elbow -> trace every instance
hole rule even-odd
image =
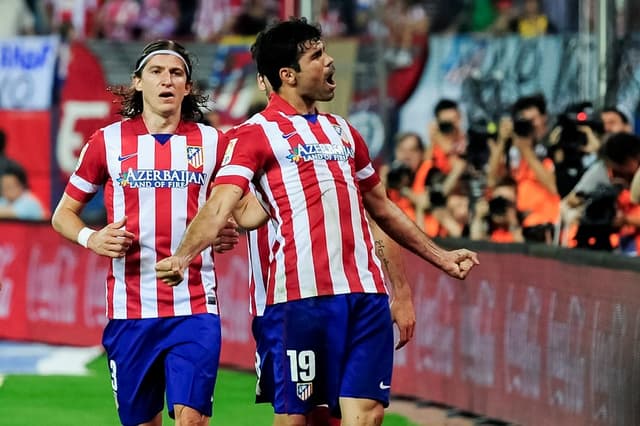
[[[51,218],[51,224],[54,230],[59,233],[61,232],[61,221],[58,212],[58,210],[55,210]]]

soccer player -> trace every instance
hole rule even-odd
[[[131,86],[114,91],[123,98],[121,114],[127,119],[106,126],[93,134],[83,149],[77,166],[56,209],[52,221],[54,228],[65,237],[111,260],[106,286],[108,323],[103,334],[116,404],[123,425],[161,425],[165,390],[170,415],[175,418],[177,424],[202,425],[209,424],[219,357],[221,332],[216,293],[216,283],[211,247],[206,247],[194,257],[181,285],[171,288],[156,280],[154,263],[174,252],[186,228],[206,199],[211,179],[221,162],[226,140],[218,130],[197,123],[200,105],[206,100],[193,87],[191,58],[183,46],[173,41],[161,40],[148,44],[136,62]],[[100,230],[87,228],[78,215],[100,186],[104,186],[105,202],[109,224]]]
[[[386,197],[386,192],[372,166],[365,143],[357,131],[344,119],[336,115],[318,113],[315,102],[332,100],[335,88],[333,59],[326,52],[320,29],[300,18],[279,23],[260,33],[251,49],[259,73],[267,78],[274,91],[260,121],[241,126],[228,133],[229,143],[210,198],[189,226],[176,252],[156,265],[157,276],[171,286],[180,282],[186,268],[204,247],[212,243],[252,181],[264,200],[277,226],[269,263],[266,302],[262,325],[270,333],[266,340],[277,363],[274,367],[275,425],[305,425],[305,416],[318,402],[327,401],[331,409],[341,409],[342,425],[380,425],[389,399],[393,351],[393,328],[388,297],[366,217],[365,210],[391,238],[455,278],[464,279],[478,260],[476,253],[465,249],[447,251],[436,245]]]

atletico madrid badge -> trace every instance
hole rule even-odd
[[[313,383],[309,382],[305,383],[297,383],[297,394],[298,398],[304,401],[305,401],[312,395],[313,391]]]
[[[203,163],[203,156],[202,147],[198,146],[187,146],[187,158],[188,162],[192,167],[197,168],[202,167]]]

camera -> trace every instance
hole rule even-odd
[[[577,127],[586,126],[590,128],[596,133],[600,134],[604,133],[604,128],[602,120],[594,113],[591,102],[584,102],[568,106],[564,113],[558,116],[557,125],[561,130],[557,146],[569,150],[581,150],[587,143],[587,135]]]
[[[496,139],[498,134],[497,126],[493,121],[478,120],[470,125],[467,133],[468,139],[468,143],[466,153],[466,157],[469,163],[477,170],[482,170],[488,161],[490,154],[488,142],[489,139]]]
[[[445,174],[437,167],[432,167],[429,171],[426,178],[425,184],[429,197],[430,205],[432,209],[446,206],[446,197],[443,191],[443,185],[446,178]]]
[[[617,200],[618,196],[621,191],[621,187],[613,185],[599,185],[594,192],[588,193],[579,192],[577,195],[585,199],[585,207],[578,228],[575,238],[577,247],[597,250],[612,251],[613,249],[610,238],[611,234],[615,232],[613,224],[617,214]]]
[[[391,166],[389,171],[387,175],[387,188],[392,189],[399,190],[404,187],[411,186],[413,179],[414,175],[412,171],[407,165],[403,163],[398,161],[394,161]]]
[[[513,203],[509,200],[501,196],[493,197],[489,202],[489,215],[493,217],[494,216],[501,216],[505,215],[509,207],[513,206]]]
[[[523,117],[517,117],[513,123],[513,130],[516,135],[522,137],[530,137],[534,134],[534,129],[533,122]]]
[[[438,121],[438,125],[439,131],[443,134],[450,134],[454,132],[455,130],[455,126],[452,122],[448,121]]]

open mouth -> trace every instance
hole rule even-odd
[[[166,99],[175,97],[174,96],[173,93],[169,92],[163,92],[158,95],[162,98],[166,98]]]
[[[325,80],[327,84],[333,87],[335,87],[336,84],[334,78],[334,74],[333,72],[327,76],[326,80]]]

